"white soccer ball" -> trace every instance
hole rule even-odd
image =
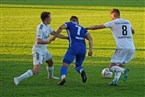
[[[105,78],[111,78],[113,73],[108,69],[110,68],[104,68],[102,71],[102,76]]]

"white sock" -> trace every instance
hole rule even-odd
[[[46,69],[48,73],[48,77],[52,77],[53,75],[54,70],[54,66],[50,67],[46,66]]]
[[[125,69],[121,67],[117,66],[113,66],[109,69],[114,72],[119,72],[124,73],[124,71]]]
[[[63,79],[67,76],[65,75],[63,75],[62,74],[61,79]]]
[[[119,80],[120,76],[121,76],[121,72],[115,72],[115,77],[113,78]]]
[[[32,70],[28,70],[28,71],[24,73],[18,77],[20,80],[20,81],[30,77],[34,75],[33,74]]]
[[[82,70],[81,68],[80,73],[82,73],[83,69]]]

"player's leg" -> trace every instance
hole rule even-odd
[[[87,80],[87,76],[84,69],[83,70],[82,64],[85,58],[86,50],[84,49],[85,50],[81,50],[81,52],[77,55],[76,56],[75,68],[77,72],[81,74],[82,79],[82,83],[83,81],[85,83]]]
[[[85,71],[81,65],[76,65],[75,63],[75,68],[77,72],[81,74],[82,79],[82,83],[83,81],[85,83],[87,80],[87,76],[85,72]]]
[[[68,70],[69,65],[72,63],[75,57],[75,55],[73,51],[74,50],[69,49],[68,50],[64,57],[62,66],[60,72],[61,79],[59,83],[57,84],[60,85],[64,85],[64,84],[66,81],[66,77]]]
[[[120,79],[121,73],[122,71],[123,73],[124,69],[125,68],[119,67],[119,64],[111,63],[110,66],[110,70],[115,73],[114,76],[114,78],[111,83],[108,84],[111,85],[117,86],[118,84],[118,80]]]
[[[121,72],[115,72],[115,74],[114,78],[110,84],[109,82],[110,87],[112,85],[117,86],[118,85],[118,81],[121,75]]]
[[[41,63],[42,65],[42,60],[43,58],[41,53],[39,53],[35,52],[34,54],[33,52],[33,65],[34,65],[33,69],[30,69],[24,73],[19,76],[14,78],[14,81],[15,85],[18,85],[20,82],[21,81],[34,75],[39,73],[40,69],[41,64],[40,66]]]
[[[75,70],[79,73],[83,72],[81,71],[84,70],[82,66],[82,64],[84,60],[85,57],[83,56],[77,55],[76,58],[75,66]]]
[[[132,50],[127,50],[128,53],[127,54],[126,59],[125,57],[124,63],[128,63],[132,60],[134,56],[135,50],[134,50],[130,49]],[[126,81],[128,77],[128,75],[129,69],[127,68],[125,68],[123,75],[123,81]]]
[[[123,68],[125,64],[131,61],[134,55],[135,51],[136,50],[130,50],[126,49],[128,50],[123,50],[119,51],[118,55],[116,55],[116,57],[117,59],[112,58],[112,61],[115,60],[119,61],[117,62],[121,61],[119,62],[123,64],[114,64],[116,65],[111,64],[110,68],[111,67],[110,69],[113,71],[117,71],[116,72],[118,71],[122,73],[123,75],[123,79],[124,81],[127,80],[129,69],[127,68]]]
[[[48,79],[54,79],[59,80],[59,78],[54,76],[54,67],[52,58],[46,61],[47,64],[46,69],[48,73]]]
[[[119,72],[124,73],[125,68],[124,70],[123,65],[124,64],[115,63],[111,63],[110,66],[109,66],[111,71],[114,72]]]
[[[46,69],[48,73],[48,79],[54,79],[58,80],[59,78],[54,76],[53,73],[54,75],[54,67],[51,53],[46,50],[44,53],[44,61],[47,63],[46,68]]]
[[[63,64],[60,71],[60,75],[61,79],[59,83],[57,84],[60,85],[64,85],[64,84],[66,81],[66,77],[68,70],[68,68],[70,64],[68,64],[64,62],[63,63]]]
[[[120,49],[119,50],[117,49],[112,57],[110,66],[110,70],[114,72],[119,72],[124,73],[124,71],[125,69],[123,68],[124,64],[123,66],[124,62],[125,58],[126,58],[127,54],[126,50]]]
[[[110,67],[110,70],[116,73],[119,72],[123,74],[124,76],[123,80],[125,81],[127,78],[129,70],[128,68],[123,68],[124,66],[124,64],[117,64],[115,65]],[[116,76],[119,74],[116,75],[115,73],[115,78],[119,78],[117,79],[118,81],[120,77]],[[121,74],[120,75],[121,77]]]
[[[111,84],[108,85],[115,85],[115,87],[118,83],[118,81],[121,75],[121,73],[124,73],[125,69],[123,68],[123,64],[122,64],[124,61],[125,56],[126,58],[126,53],[122,50],[116,50],[113,56],[112,57],[110,66],[110,70],[115,73],[115,75],[113,81],[112,80]]]
[[[17,77],[14,78],[15,85],[18,85],[20,82],[21,81],[34,75],[38,74],[40,70],[40,66],[42,65],[35,65],[32,70],[30,69],[21,75]]]

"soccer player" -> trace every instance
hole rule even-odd
[[[33,59],[33,64],[34,66],[32,70],[31,69],[27,71],[23,74],[19,76],[14,78],[14,81],[15,85],[18,85],[20,82],[21,81],[34,75],[38,74],[40,70],[41,64],[44,62],[48,63],[47,64],[46,68],[48,73],[48,79],[60,79],[57,77],[53,76],[54,69],[52,57],[51,53],[47,50],[47,44],[49,44],[49,41],[48,41],[50,33],[52,35],[54,35],[55,31],[53,31],[51,27],[49,25],[51,21],[51,16],[50,12],[42,12],[41,14],[41,18],[42,22],[37,26],[37,31],[36,40],[35,44],[34,44],[32,49]],[[58,35],[58,37],[64,39],[68,39],[68,37],[62,35]]]
[[[70,22],[67,22],[61,25],[56,32],[56,36],[55,34],[53,38],[52,36],[52,40],[56,40],[55,39],[60,32],[64,29],[66,29],[69,39],[69,47],[64,57],[62,65],[60,72],[61,79],[59,83],[58,84],[58,85],[62,85],[63,86],[66,81],[66,77],[68,68],[69,66],[73,61],[75,58],[75,70],[79,73],[80,73],[82,78],[82,82],[86,83],[87,78],[86,74],[82,66],[82,64],[85,58],[86,52],[86,45],[85,40],[86,38],[89,42],[89,50],[88,55],[91,56],[92,56],[92,38],[85,28],[84,28],[80,25],[79,24],[78,18],[76,16],[72,16],[70,19]]]
[[[128,68],[123,68],[125,64],[131,61],[134,56],[135,50],[134,42],[132,34],[136,33],[135,32],[130,22],[129,21],[129,20],[124,19],[120,18],[120,11],[117,9],[113,9],[110,14],[112,19],[112,21],[106,23],[101,25],[97,25],[88,27],[85,28],[88,30],[95,30],[99,29],[110,28],[112,31],[113,36],[116,42],[116,49],[113,56],[112,57],[110,65],[110,70],[114,72],[115,72],[115,76],[113,80],[109,85],[111,85],[116,86],[118,83],[118,81],[121,75],[122,72],[123,76],[123,80],[125,81],[127,79],[129,70]]]

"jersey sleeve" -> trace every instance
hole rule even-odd
[[[37,36],[36,34],[36,39],[42,39],[43,35],[42,29],[39,28],[41,27],[37,27],[37,34],[36,32]]]
[[[111,21],[106,23],[103,25],[107,28],[112,28],[113,26],[113,22]]]
[[[89,33],[86,29],[84,29],[85,31],[85,36]]]
[[[88,36],[86,35],[90,33],[88,32],[86,32],[85,36]]]
[[[64,23],[67,27],[68,29],[70,25],[70,22],[66,22]]]
[[[54,30],[49,26],[49,29],[50,33],[53,33]]]

